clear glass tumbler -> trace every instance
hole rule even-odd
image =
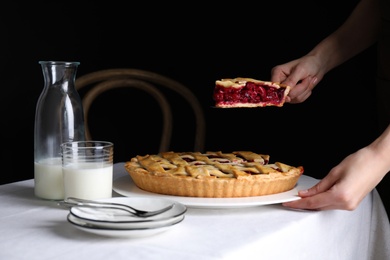
[[[64,188],[65,198],[70,197],[75,197],[85,199],[93,199],[112,198],[113,172],[113,152],[114,146],[112,142],[102,141],[80,141],[78,142],[66,142],[61,145],[62,157],[62,169],[64,181]]]

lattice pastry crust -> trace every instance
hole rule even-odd
[[[137,156],[125,163],[125,168],[137,186],[142,189],[150,192],[169,195],[196,197],[210,197],[217,198],[240,197],[259,196],[279,193],[287,191],[293,188],[304,171],[302,166],[295,167],[279,162],[269,163],[270,155],[259,154],[249,151],[237,151],[230,153],[225,153],[219,151],[206,153],[194,152],[166,152],[154,155]]]

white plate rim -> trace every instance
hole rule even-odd
[[[127,238],[136,237],[144,237],[154,235],[168,230],[180,223],[184,220],[185,216],[183,214],[182,218],[174,223],[160,227],[151,228],[129,229],[117,229],[102,227],[90,226],[87,224],[80,224],[75,222],[70,218],[76,218],[69,213],[67,217],[67,221],[74,227],[78,229],[86,232],[95,234],[100,235],[114,237],[129,237]]]
[[[101,229],[114,230],[142,230],[160,228],[160,227],[169,226],[179,223],[184,220],[185,214],[173,218],[168,221],[170,222],[150,223],[120,223],[110,222],[112,223],[104,222],[96,222],[85,219],[80,218],[70,212],[67,217],[67,220],[73,224],[81,226],[87,228]]]
[[[296,186],[292,190],[281,193],[269,195],[251,197],[235,198],[210,198],[188,197],[167,195],[154,193],[142,190],[136,186],[129,175],[124,175],[114,179],[113,184],[113,190],[123,196],[131,197],[134,196],[144,196],[159,198],[164,198],[176,201],[183,204],[188,207],[195,208],[212,208],[216,209],[221,208],[233,208],[250,207],[277,204],[290,201],[299,200],[298,191],[309,188],[315,185],[319,180],[303,174],[299,179]]]

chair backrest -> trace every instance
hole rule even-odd
[[[138,69],[124,68],[117,68],[113,69],[109,69],[92,72],[81,76],[76,79],[76,89],[81,93],[84,89],[85,93],[81,95],[84,109],[85,121],[86,139],[90,140],[94,138],[89,125],[89,119],[90,107],[97,97],[103,93],[113,89],[124,88],[135,88],[147,92],[156,100],[160,107],[163,118],[163,123],[159,149],[160,152],[169,151],[171,143],[172,135],[173,115],[170,103],[164,93],[163,88],[167,88],[178,93],[189,104],[193,111],[195,120],[195,124],[194,151],[204,152],[206,126],[204,113],[201,105],[197,97],[184,85],[170,78],[157,73]]]

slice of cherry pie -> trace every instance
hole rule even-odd
[[[290,87],[286,85],[273,82],[257,80],[250,78],[243,78],[239,77],[232,79],[222,79],[216,81],[213,97],[215,102],[215,106],[219,108],[255,107],[275,106],[280,107],[285,103],[286,97],[290,91]]]
[[[219,198],[260,196],[284,192],[293,189],[304,170],[302,166],[296,167],[279,162],[269,163],[270,155],[259,154],[249,151],[236,151],[231,153],[215,152],[208,152],[204,153],[196,152],[174,152],[170,151],[153,155],[137,156],[126,162],[124,167],[139,188],[150,192],[169,195],[196,197],[208,197]]]

